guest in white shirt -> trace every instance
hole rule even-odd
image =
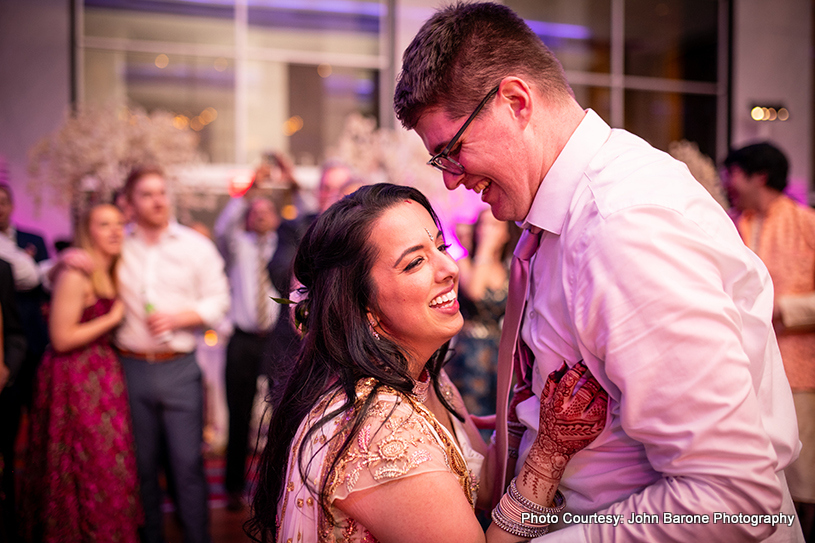
[[[280,296],[272,285],[268,272],[268,264],[277,245],[277,229],[280,219],[271,201],[265,198],[255,198],[257,190],[253,188],[241,197],[232,198],[222,211],[215,224],[216,243],[225,259],[232,297],[230,316],[234,330],[227,347],[225,372],[226,396],[229,413],[229,435],[227,448],[225,482],[228,498],[227,507],[231,510],[242,510],[251,413],[263,359],[268,356],[269,334],[278,316],[280,306],[271,299]]]
[[[773,288],[765,266],[743,244],[730,218],[680,163],[625,130],[612,130],[595,112],[579,107],[556,58],[518,16],[503,5],[462,3],[439,11],[425,24],[406,51],[395,95],[396,114],[405,127],[418,132],[450,191],[461,185],[480,194],[498,220],[515,220],[532,235],[540,234],[540,245],[532,260],[520,335],[534,359],[520,378],[534,393],[514,410],[523,428],[517,467],[541,458],[525,458],[538,428],[541,389],[547,376],[565,360],[570,367],[582,359],[609,395],[608,420],[602,435],[568,462],[560,484],[569,513],[560,516],[562,529],[544,536],[540,541],[803,541],[782,471],[799,452],[795,412],[772,326]],[[698,515],[681,524],[666,522],[664,513]],[[620,520],[616,525],[598,522],[597,512]]]
[[[203,467],[202,446],[203,417],[202,376],[195,357],[195,330],[204,325],[213,327],[224,317],[229,306],[229,294],[223,260],[212,242],[198,233],[171,220],[165,180],[161,170],[149,167],[134,170],[127,179],[124,189],[133,212],[134,226],[125,238],[119,275],[120,296],[125,305],[125,317],[115,339],[126,376],[135,436],[140,485],[145,514],[142,542],[162,542],[162,497],[158,477],[161,441],[165,441],[174,484],[177,510],[186,542],[209,542],[208,519],[208,490]]]

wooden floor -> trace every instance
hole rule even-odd
[[[248,516],[248,507],[239,512],[232,512],[223,507],[210,508],[210,531],[213,543],[247,543],[252,541],[244,532],[242,526]],[[183,535],[173,514],[169,511],[165,516],[165,534],[167,543],[183,543]]]
[[[243,524],[248,519],[249,511],[248,505],[241,511],[231,511],[226,508],[226,495],[223,487],[225,462],[223,455],[207,454],[205,458],[205,467],[210,493],[209,499],[210,513],[210,532],[213,543],[247,543],[253,541],[243,532]],[[183,534],[174,514],[171,502],[167,499],[164,506],[165,514],[165,536],[168,543],[183,543]],[[247,462],[249,469],[249,479],[251,484],[254,478],[254,459],[249,458]]]

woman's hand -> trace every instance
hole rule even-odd
[[[113,303],[109,312],[110,317],[115,326],[117,325],[123,320],[125,312],[125,308],[124,304],[120,299],[116,299]]]
[[[604,429],[606,422],[608,395],[581,361],[570,369],[564,364],[560,369],[550,374],[541,394],[540,420],[538,434],[530,451],[518,482],[519,491],[536,501],[542,496],[542,491],[553,494],[568,462],[576,453],[590,444]],[[548,505],[551,496],[541,504]]]

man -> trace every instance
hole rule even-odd
[[[229,414],[229,434],[226,457],[225,485],[228,497],[227,508],[231,510],[242,510],[250,421],[261,363],[268,354],[269,333],[277,317],[280,306],[271,299],[280,296],[271,283],[267,268],[277,243],[276,229],[281,221],[270,199],[253,197],[257,190],[251,189],[241,197],[232,198],[222,211],[215,225],[215,234],[219,249],[226,262],[232,297],[230,317],[235,329],[227,347],[225,372],[226,396]]]
[[[792,388],[797,416],[799,433],[803,444],[801,455],[785,472],[807,540],[815,540],[815,417],[815,211],[796,202],[784,194],[788,181],[788,160],[781,150],[766,141],[731,150],[724,162],[728,193],[735,208],[741,214],[737,220],[738,230],[747,245],[760,257],[767,267],[773,282],[775,295],[773,316],[779,345],[787,377]]]
[[[324,211],[343,196],[343,188],[354,179],[350,168],[342,162],[331,160],[323,165],[317,193],[317,213],[302,214],[292,220],[283,221],[278,230],[278,241],[276,249],[268,267],[269,275],[275,289],[285,297],[290,293],[292,280],[291,269],[300,241],[308,228],[320,213]],[[281,311],[271,335],[268,362],[265,373],[269,376],[270,385],[275,393],[288,372],[289,365],[296,355],[299,345],[299,339],[294,329],[289,311]]]
[[[6,468],[3,472],[2,487],[5,503],[3,507],[7,518],[5,528],[10,535],[11,541],[16,541],[16,519],[13,515],[15,504],[15,447],[23,409],[30,405],[35,375],[48,342],[47,324],[43,315],[43,306],[48,302],[48,296],[43,288],[37,263],[48,258],[45,242],[40,235],[17,230],[11,221],[14,209],[14,201],[11,186],[0,182],[0,259],[7,261],[10,266],[14,292],[14,300],[19,316],[19,323],[24,335],[24,341],[18,344],[18,350],[23,356],[14,360],[14,369],[9,374],[9,381],[0,394],[0,400],[3,422],[0,426],[0,448]]]
[[[15,379],[24,362],[27,350],[26,346],[25,331],[22,326],[17,305],[12,267],[6,260],[0,260],[0,337],[2,341],[0,345],[0,413],[3,430],[0,434],[0,453],[3,459],[2,484],[0,492],[0,540],[14,542],[19,540],[17,530],[17,519],[15,508],[15,472],[14,467],[15,457],[14,450],[20,416],[20,406],[19,389],[14,384]]]
[[[177,510],[187,542],[208,542],[208,491],[203,467],[202,446],[203,417],[202,376],[195,355],[196,340],[194,331],[203,325],[213,326],[223,318],[229,306],[229,295],[223,261],[213,243],[203,236],[170,220],[170,209],[164,177],[160,169],[147,167],[134,170],[127,179],[124,190],[133,214],[134,226],[125,239],[118,276],[120,296],[125,305],[125,316],[115,338],[126,377],[136,444],[136,452],[145,517],[142,540],[149,543],[163,541],[162,530],[161,493],[158,476],[162,436],[165,441],[175,489]]]
[[[728,216],[680,163],[623,130],[613,130],[595,113],[577,105],[558,61],[515,13],[496,4],[459,4],[439,11],[424,25],[406,51],[395,95],[396,114],[405,127],[417,130],[450,191],[461,185],[480,194],[498,219],[518,221],[528,231],[519,245],[540,235],[539,247],[529,263],[529,285],[520,336],[534,365],[525,367],[534,395],[516,407],[517,418],[527,429],[520,442],[518,468],[525,462],[538,425],[541,390],[548,375],[565,362],[572,367],[582,359],[609,395],[608,418],[602,434],[566,465],[560,484],[569,512],[620,515],[624,524],[570,524],[540,539],[544,541],[741,541],[774,538],[787,541],[801,537],[799,525],[713,521],[713,514],[795,514],[782,472],[799,450],[793,405],[771,324],[772,287],[765,267],[742,243]],[[663,513],[709,515],[707,522],[675,524],[664,521]],[[509,361],[502,359],[499,377]]]

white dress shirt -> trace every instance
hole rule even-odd
[[[229,291],[222,258],[212,241],[190,228],[171,222],[155,244],[147,243],[138,226],[127,233],[123,245],[121,262],[118,269],[119,295],[125,305],[125,318],[116,333],[116,344],[122,349],[143,353],[166,352],[193,352],[196,346],[196,338],[193,329],[179,329],[169,333],[169,339],[165,341],[150,334],[146,321],[149,312],[170,313],[192,310],[198,314],[207,326],[214,327],[224,317],[229,306]]]
[[[259,241],[257,234],[244,230],[244,220],[248,207],[245,198],[232,198],[224,208],[215,224],[214,231],[218,246],[226,260],[227,273],[232,295],[232,302],[230,310],[230,320],[243,331],[253,333],[269,331],[259,330],[258,315],[258,291],[259,287],[258,272],[258,262],[270,262],[277,244],[277,235],[272,231]],[[269,299],[270,328],[276,322],[280,305]],[[269,280],[266,295],[267,299],[280,296]]]
[[[567,524],[539,541],[648,541],[741,541],[766,539],[775,529],[768,523],[714,523],[713,513],[778,514],[787,485],[777,474],[797,456],[800,446],[792,398],[771,324],[773,288],[765,266],[743,244],[731,219],[681,163],[624,130],[613,130],[590,109],[543,180],[524,225],[543,228],[541,244],[530,265],[530,287],[521,335],[534,354],[533,396],[519,407],[519,418],[533,431],[524,433],[519,470],[538,429],[539,395],[548,375],[565,361],[571,366],[582,359],[609,394],[609,414],[604,432],[568,463],[561,485],[569,512],[623,515],[625,525],[594,523]],[[671,524],[664,521],[663,513],[708,515],[709,524]],[[658,524],[628,523],[633,512],[658,515]],[[790,529],[782,524],[776,534],[789,540]],[[787,491],[785,507],[791,509]]]

